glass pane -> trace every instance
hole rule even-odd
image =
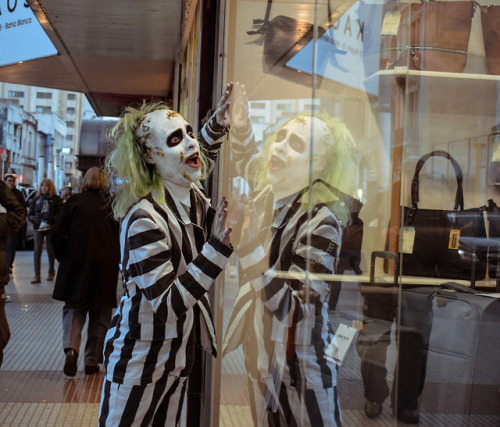
[[[217,362],[221,371],[219,425],[363,425],[376,418],[380,425],[421,422],[430,425],[499,424],[498,390],[500,371],[491,354],[498,354],[499,304],[494,295],[498,265],[496,225],[500,156],[498,130],[498,73],[490,43],[498,43],[484,16],[496,14],[497,6],[477,8],[468,2],[384,2],[272,1],[232,1],[228,2],[226,80],[235,82],[232,104],[233,120],[222,166],[222,193],[230,195],[230,214],[235,251],[220,293],[223,316],[223,353]]]

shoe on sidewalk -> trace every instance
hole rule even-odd
[[[38,276],[34,278],[31,282],[31,284],[37,284],[41,283],[41,278]]]
[[[364,410],[367,417],[371,419],[374,419],[380,416],[383,410],[383,408],[382,403],[378,402],[370,401],[367,400],[365,404]]]
[[[63,370],[64,374],[68,376],[73,377],[75,376],[77,371],[77,366],[78,354],[75,349],[70,348],[66,350],[65,351],[66,355],[65,364]]]
[[[419,422],[419,414],[417,409],[398,408],[396,415],[397,419],[405,423],[410,424],[418,424]]]
[[[55,276],[55,271],[50,272],[48,274],[47,281],[51,281],[54,280]]]
[[[100,369],[98,365],[97,366],[89,365],[85,365],[85,374],[87,375],[91,375],[99,372]]]

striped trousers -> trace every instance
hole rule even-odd
[[[174,426],[179,423],[187,385],[187,377],[177,377],[166,375],[157,382],[146,385],[124,385],[105,380],[102,391],[99,419],[99,426],[117,427],[134,426]]]
[[[337,386],[325,389],[311,389],[301,390],[289,385],[289,378],[286,374],[282,384],[279,399],[279,413],[275,414],[270,411],[265,409],[264,396],[264,386],[262,381],[255,378],[250,374],[248,374],[248,388],[253,421],[256,427],[277,427],[282,426],[299,427],[318,427],[322,426],[335,427],[341,427],[342,423],[341,418],[340,404]]]

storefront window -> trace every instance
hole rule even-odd
[[[233,229],[234,256],[217,291],[217,318],[222,321],[215,393],[220,393],[220,405],[213,409],[218,425],[364,425],[375,418],[383,425],[394,425],[399,421],[429,425],[498,425],[500,421],[499,396],[500,370],[498,360],[500,303],[498,299],[499,243],[499,110],[498,95],[500,6],[470,2],[397,2],[259,1],[226,1],[225,76],[235,83],[232,103],[233,123],[221,162],[220,191],[230,197],[229,221]]]

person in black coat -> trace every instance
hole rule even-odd
[[[41,181],[40,187],[35,196],[30,200],[28,212],[28,219],[33,224],[34,232],[34,260],[35,276],[31,283],[36,284],[41,283],[40,269],[41,267],[41,257],[44,239],[46,239],[46,247],[49,263],[49,268],[47,280],[50,281],[54,279],[55,275],[55,262],[54,251],[50,240],[51,228],[55,223],[60,212],[62,204],[61,198],[57,195],[54,183],[50,179],[46,178]]]
[[[83,192],[71,196],[63,206],[62,212],[52,231],[51,240],[59,266],[52,298],[65,302],[63,309],[63,346],[66,357],[64,373],[69,376],[74,376],[77,371],[77,362],[81,339],[81,333],[88,313],[89,319],[88,334],[85,350],[85,374],[92,374],[99,371],[99,363],[102,363],[103,344],[106,332],[110,324],[113,307],[116,307],[116,294],[118,278],[120,254],[119,241],[119,224],[114,218],[106,196],[103,191],[107,189],[108,183],[106,174],[101,168],[93,167],[87,171],[83,179]]]
[[[18,248],[20,239],[22,239],[21,230],[17,232],[12,234],[7,237],[7,257],[9,265],[9,271],[12,272],[15,257],[17,249]],[[22,206],[26,216],[27,210],[27,205],[24,196],[21,191],[16,188],[16,176],[12,174],[9,174],[4,177],[5,182],[18,201]]]
[[[25,218],[25,213],[23,208],[14,195],[3,181],[0,180],[0,367],[3,361],[3,351],[10,338],[10,332],[5,310],[6,295],[4,288],[9,282],[10,278],[7,257],[6,242],[7,236],[18,231],[21,227]]]

